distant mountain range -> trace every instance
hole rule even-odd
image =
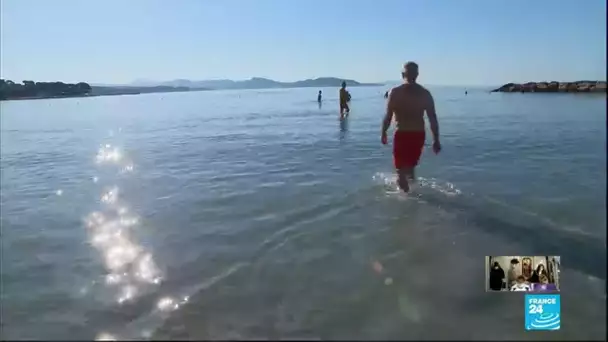
[[[383,85],[375,83],[361,83],[354,80],[345,79],[330,77],[323,77],[314,79],[310,79],[293,82],[281,82],[265,78],[255,77],[248,80],[242,80],[238,81],[225,79],[213,80],[207,80],[195,81],[184,79],[178,79],[171,81],[159,82],[147,80],[136,80],[128,86],[141,87],[155,87],[162,86],[166,87],[187,88],[193,90],[197,90],[202,88],[207,89],[255,89],[278,88],[316,87],[339,87],[344,80],[349,87],[360,86],[366,86]]]
[[[92,85],[90,95],[98,96],[119,95],[134,95],[148,93],[182,92],[201,90],[210,90],[205,88],[200,88],[194,89],[186,87],[158,86],[132,86]]]

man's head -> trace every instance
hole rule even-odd
[[[402,77],[409,82],[415,82],[419,74],[419,70],[418,65],[414,62],[410,61],[405,64],[404,65],[402,72]]]
[[[518,276],[516,280],[518,284],[523,284],[525,282],[525,278],[524,277],[520,275],[521,276]]]
[[[341,85],[342,88],[345,88],[346,87],[346,83],[344,80]]]

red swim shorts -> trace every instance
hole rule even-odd
[[[396,169],[411,168],[417,166],[424,146],[425,138],[425,131],[396,131],[394,135],[393,148],[394,163]]]

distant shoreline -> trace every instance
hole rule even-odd
[[[512,83],[508,83],[498,88],[491,91],[492,92],[498,92],[513,93],[517,92],[524,93],[606,93],[606,81],[588,81],[562,82],[553,81],[549,82],[530,82],[522,84]]]
[[[24,97],[14,98],[1,99],[0,101],[13,101],[32,100],[55,99],[78,98],[85,98],[105,96],[112,96],[135,95],[162,93],[189,92],[194,91],[205,91],[201,89],[202,90],[191,90],[169,91],[147,92],[128,92],[122,93],[100,94],[92,94],[70,95],[43,96]]]
[[[138,88],[143,89],[155,87],[99,87],[93,86],[93,93],[83,94],[63,95],[41,96],[35,96],[12,98],[0,99],[0,102],[7,101],[41,100],[46,99],[84,98],[104,96],[140,95],[145,94],[172,93],[194,92],[201,91],[241,90],[283,89],[286,89],[328,87],[332,87],[334,85],[306,85],[302,86],[297,86],[271,87],[265,88],[261,87],[253,88],[226,88],[214,89],[204,88],[172,89],[145,91],[130,91],[131,88]],[[351,85],[349,87],[382,86],[385,84],[367,83],[362,83]],[[96,88],[103,88],[112,89],[112,92],[106,93],[95,93]]]

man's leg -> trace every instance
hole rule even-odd
[[[404,169],[408,180],[408,187],[411,191],[411,185],[416,184],[415,171],[420,159],[423,150],[424,144],[425,136],[424,132],[413,132],[409,134],[411,139],[409,142],[407,150],[408,150],[407,167]]]
[[[398,185],[401,190],[407,193],[409,191],[408,176],[409,178],[410,169],[407,168],[397,169],[398,177]]]
[[[418,163],[424,142],[424,132],[400,132],[395,132],[394,145],[394,150],[393,150],[395,166],[398,173],[398,183],[400,188],[405,192],[409,192],[411,188],[410,185],[415,183],[415,169]]]
[[[415,167],[412,167],[408,172],[408,179],[410,183],[415,182],[416,178],[415,177]]]

